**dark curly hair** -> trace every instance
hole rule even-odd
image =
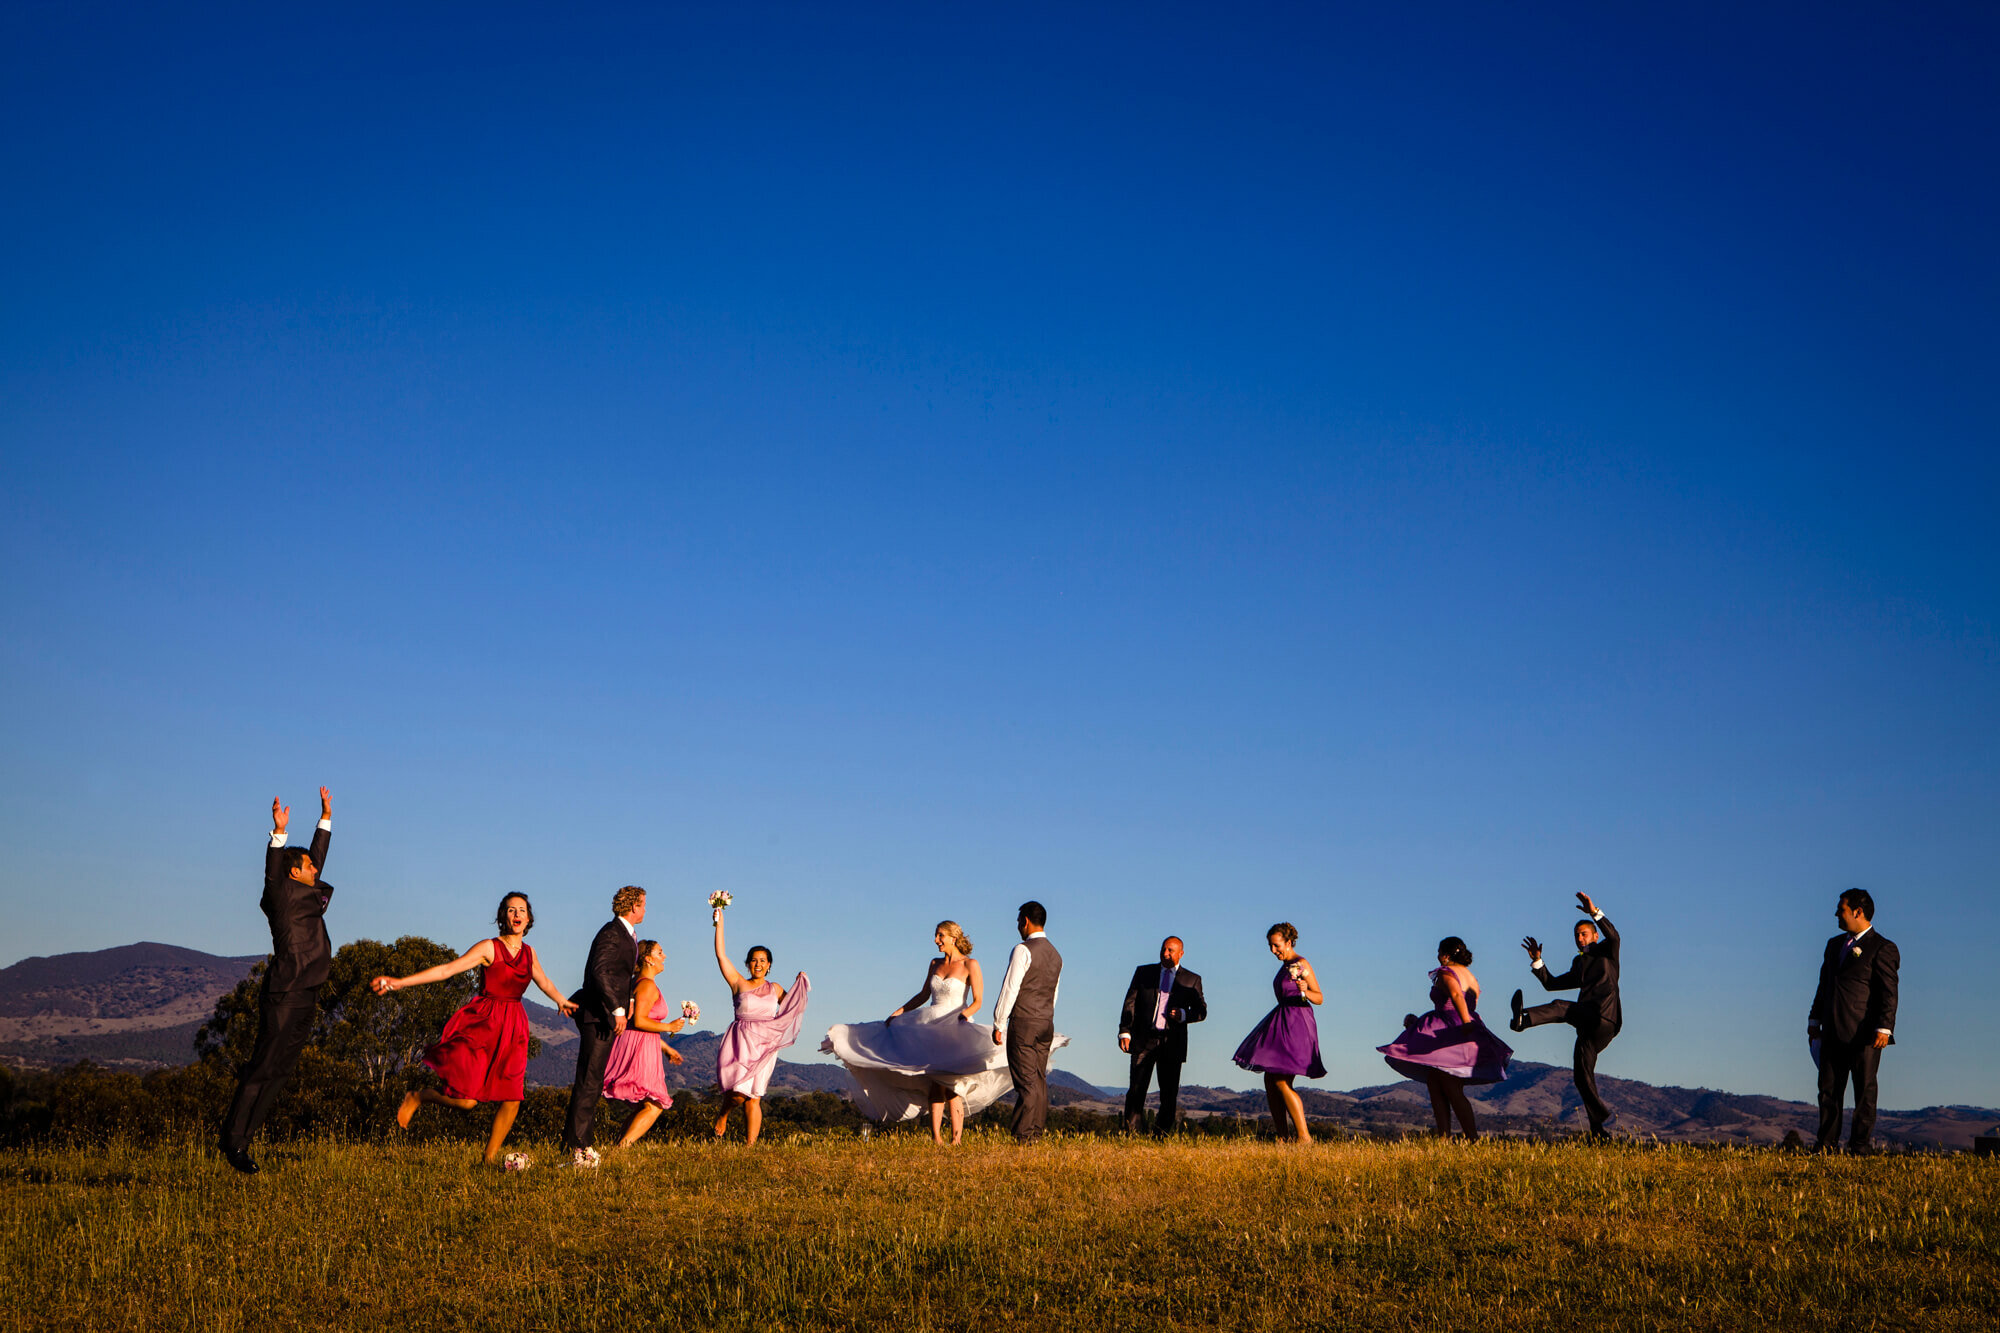
[[[1267,939],[1276,937],[1281,940],[1288,946],[1294,945],[1299,937],[1299,933],[1294,925],[1288,922],[1279,922],[1272,925],[1266,932]]]
[[[528,922],[522,933],[524,937],[533,927],[535,919],[531,901],[525,893],[517,892],[509,892],[503,896],[496,911],[496,923],[502,934],[506,933],[508,924],[507,919],[507,902],[519,898],[527,908]]]
[[[1461,966],[1469,966],[1473,960],[1473,955],[1462,939],[1456,936],[1449,936],[1440,940],[1437,949],[1437,956],[1449,963]]]

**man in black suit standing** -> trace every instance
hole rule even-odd
[[[1542,960],[1542,946],[1533,936],[1523,939],[1534,973],[1547,991],[1578,989],[1576,1001],[1553,1001],[1525,1009],[1520,989],[1512,995],[1510,1028],[1517,1032],[1542,1024],[1564,1023],[1574,1027],[1573,1077],[1594,1137],[1606,1135],[1605,1124],[1614,1115],[1599,1095],[1595,1075],[1596,1059],[1622,1029],[1622,1011],[1619,994],[1620,934],[1587,893],[1577,893],[1579,908],[1590,916],[1573,927],[1577,954],[1568,971],[1553,977]]]
[[[647,891],[629,884],[617,891],[612,902],[613,918],[596,933],[587,956],[584,985],[568,998],[579,1007],[573,1017],[581,1038],[564,1137],[575,1166],[594,1166],[598,1157],[592,1147],[595,1116],[602,1094],[605,1066],[616,1036],[626,1028],[637,959],[636,927],[644,922]]]
[[[1817,1152],[1838,1152],[1845,1089],[1851,1075],[1855,1087],[1854,1108],[1847,1151],[1861,1155],[1871,1151],[1877,1099],[1877,1074],[1882,1052],[1893,1040],[1898,998],[1900,955],[1897,946],[1872,929],[1874,906],[1871,894],[1855,887],[1840,894],[1835,913],[1842,932],[1828,940],[1808,1023],[1808,1039],[1820,1042]]]
[[[247,1150],[294,1069],[315,1021],[317,990],[328,978],[332,951],[323,916],[334,887],[320,877],[330,842],[330,794],[321,786],[322,813],[309,848],[288,847],[288,808],[272,800],[273,826],[267,850],[261,908],[270,926],[273,949],[265,970],[259,1009],[258,1035],[249,1061],[240,1069],[238,1086],[224,1124],[220,1147],[230,1167],[249,1175],[259,1170]]]
[[[1123,1002],[1118,1040],[1120,1049],[1130,1055],[1130,1080],[1125,1108],[1126,1132],[1137,1134],[1144,1129],[1144,1108],[1149,1084],[1157,1071],[1161,1103],[1153,1132],[1162,1137],[1177,1128],[1177,1096],[1188,1047],[1187,1025],[1206,1019],[1206,1008],[1200,975],[1181,966],[1185,946],[1179,937],[1170,936],[1160,945],[1160,962],[1137,967]]]

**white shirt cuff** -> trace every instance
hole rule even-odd
[[[626,1015],[626,1010],[622,1007],[618,1007],[613,1009],[613,1017],[622,1017]]]
[[[317,828],[324,831],[330,831],[331,825],[330,817],[319,820],[317,824]]]
[[[1531,970],[1547,970],[1545,960],[1538,958],[1531,961]]]
[[[1601,922],[1604,918],[1604,914],[1600,911],[1593,911],[1591,914],[1593,920]]]
[[[274,830],[270,836],[270,846],[273,848],[284,848],[287,844],[287,835],[283,832]]]
[[[1875,1030],[1878,1035],[1893,1035],[1892,1030],[1885,1028]]]

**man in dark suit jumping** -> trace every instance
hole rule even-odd
[[[1854,1109],[1847,1151],[1861,1155],[1871,1151],[1876,1114],[1877,1074],[1883,1050],[1893,1042],[1898,999],[1900,956],[1897,946],[1871,928],[1875,905],[1869,892],[1854,887],[1840,894],[1835,913],[1842,932],[1828,940],[1808,1021],[1808,1039],[1820,1043],[1818,1090],[1819,1116],[1816,1151],[1838,1152],[1846,1086],[1851,1076],[1854,1086]]]
[[[1606,1135],[1605,1124],[1614,1115],[1599,1095],[1595,1075],[1596,1059],[1623,1028],[1619,990],[1620,934],[1587,893],[1577,893],[1578,905],[1591,919],[1577,922],[1574,931],[1577,954],[1568,971],[1553,977],[1543,961],[1541,943],[1530,935],[1521,943],[1530,956],[1532,970],[1547,991],[1577,989],[1576,1001],[1556,1001],[1524,1008],[1522,991],[1512,993],[1510,1029],[1517,1032],[1542,1024],[1563,1023],[1574,1027],[1573,1077],[1594,1137]]]
[[[1159,963],[1137,967],[1124,999],[1119,1030],[1119,1048],[1130,1055],[1130,1080],[1125,1107],[1126,1130],[1135,1134],[1144,1129],[1144,1108],[1149,1084],[1157,1071],[1161,1107],[1154,1123],[1154,1134],[1164,1136],[1177,1128],[1177,1099],[1182,1067],[1188,1055],[1187,1025],[1205,1020],[1206,1008],[1200,975],[1181,966],[1185,946],[1179,937],[1170,936],[1161,943]]]
[[[221,1151],[232,1168],[251,1175],[259,1169],[247,1150],[295,1067],[316,1019],[317,990],[328,978],[332,952],[323,917],[334,887],[320,877],[330,842],[330,797],[327,787],[320,787],[322,813],[309,848],[288,847],[288,808],[272,800],[273,827],[267,849],[261,909],[269,921],[273,950],[266,967],[260,999],[258,1035],[250,1058],[239,1072],[239,1081],[221,1136]]]
[[[613,918],[596,933],[587,956],[584,985],[568,998],[579,1007],[573,1017],[580,1035],[575,1079],[569,1101],[564,1141],[572,1151],[572,1163],[583,1167],[596,1164],[593,1142],[595,1114],[602,1095],[605,1066],[616,1036],[626,1028],[637,959],[636,927],[644,922],[647,891],[631,884],[617,891],[612,902]]]

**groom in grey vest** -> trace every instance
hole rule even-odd
[[[1013,949],[996,1005],[993,1033],[996,1044],[1004,1044],[1016,1098],[1011,1127],[1019,1143],[1032,1143],[1043,1134],[1048,1114],[1047,1068],[1055,1032],[1054,1015],[1063,958],[1045,935],[1046,911],[1041,903],[1029,900],[1018,909],[1017,930],[1023,941]]]

